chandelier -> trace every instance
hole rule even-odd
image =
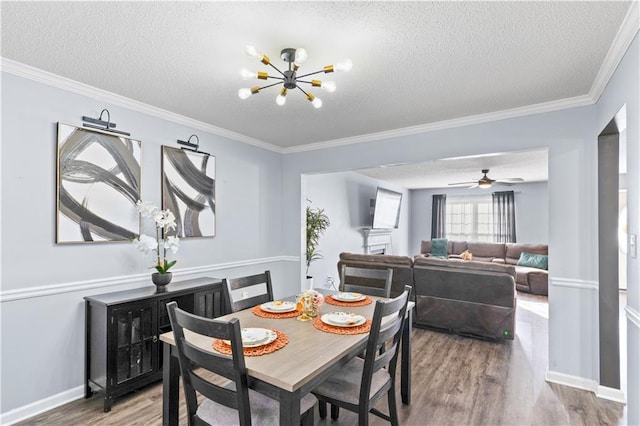
[[[244,100],[264,89],[282,84],[283,85],[276,99],[276,103],[281,106],[286,103],[286,96],[289,90],[298,89],[302,92],[315,108],[320,108],[322,105],[322,100],[300,87],[301,83],[307,84],[313,87],[319,87],[329,92],[334,92],[336,88],[334,81],[308,80],[302,80],[306,77],[321,73],[326,73],[348,71],[352,68],[352,63],[350,59],[334,65],[327,65],[321,70],[301,75],[297,74],[300,66],[307,58],[307,53],[305,49],[301,48],[296,49],[292,48],[286,48],[281,51],[281,59],[288,64],[288,70],[282,71],[272,64],[269,57],[263,54],[258,52],[254,46],[247,45],[245,50],[248,55],[257,59],[265,65],[271,66],[281,75],[275,76],[270,75],[266,72],[252,72],[245,69],[241,70],[241,75],[244,80],[253,79],[266,80],[270,79],[279,80],[278,82],[260,87],[256,86],[249,88],[243,88],[238,91],[239,97]]]

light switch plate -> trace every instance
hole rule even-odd
[[[631,258],[636,258],[637,256],[637,235],[633,234],[629,234],[629,251]]]

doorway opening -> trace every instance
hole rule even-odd
[[[626,299],[626,178],[626,110],[624,106],[608,124],[598,137],[598,199],[599,301],[599,393],[613,400],[624,402],[626,387],[621,379],[626,376],[626,335],[621,317]]]

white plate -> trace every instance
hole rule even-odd
[[[366,318],[361,315],[351,313],[341,312],[334,312],[332,313],[325,314],[321,316],[321,321],[329,325],[341,327],[353,327],[362,325],[366,322]]]
[[[273,302],[268,302],[261,305],[260,306],[261,309],[268,312],[279,313],[291,312],[296,310],[296,304],[291,301],[271,301]]]
[[[364,300],[367,296],[360,293],[350,292],[341,292],[333,295],[332,297],[337,300],[345,302],[354,302]]]
[[[241,331],[243,345],[252,344],[264,341],[267,339],[269,330],[262,328],[243,328]]]
[[[243,338],[243,347],[256,347],[264,345],[271,343],[277,339],[277,333],[271,330],[267,329],[260,329],[266,331],[266,338],[263,340],[255,342],[245,342]]]
[[[242,340],[243,347],[256,347],[264,345],[272,342],[276,340],[277,334],[273,331],[269,329],[259,328],[245,328],[241,330]],[[222,340],[225,344],[229,345],[232,343],[228,340]]]

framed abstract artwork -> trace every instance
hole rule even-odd
[[[162,209],[170,209],[176,217],[176,230],[171,232],[180,238],[197,237],[215,237],[216,225],[215,173],[215,157],[208,154],[166,146],[162,146]]]
[[[140,224],[136,203],[140,196],[141,160],[141,141],[101,131],[58,123],[57,148],[57,197],[56,244],[70,243],[126,241],[139,236]]]

